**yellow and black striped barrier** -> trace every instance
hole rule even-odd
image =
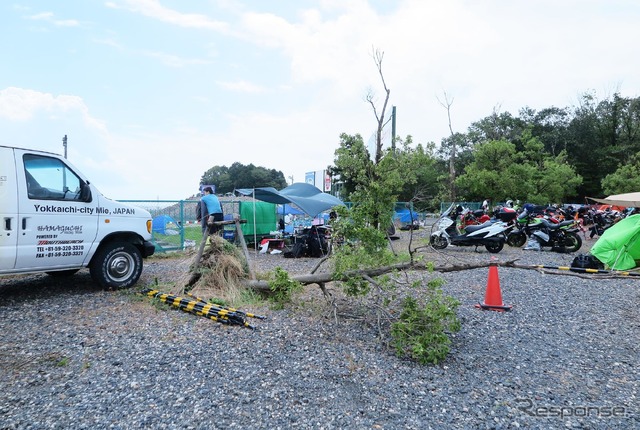
[[[240,325],[252,329],[256,328],[244,320],[245,316],[250,316],[256,318],[265,319],[266,317],[243,312],[232,308],[227,308],[207,302],[199,298],[190,299],[165,293],[152,289],[146,289],[141,292],[150,297],[159,299],[163,302],[178,308],[186,312],[193,313],[223,324],[236,325]]]
[[[560,270],[564,270],[583,273],[603,274],[607,274],[621,276],[640,276],[640,273],[623,271],[602,270],[598,269],[584,268],[565,266],[558,266],[536,265],[531,266],[535,268],[551,269]]]
[[[266,316],[257,315],[252,313],[242,311],[234,308],[228,307],[224,307],[226,310],[237,313],[244,316],[259,319],[266,319]],[[186,295],[198,301],[203,303],[208,304],[209,302],[192,294],[186,291]]]

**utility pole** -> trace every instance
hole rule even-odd
[[[67,156],[67,135],[64,135],[64,137],[62,139],[64,151],[64,157],[66,160]]]
[[[395,154],[396,144],[396,106],[392,106],[392,153]]]

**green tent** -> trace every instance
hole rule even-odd
[[[612,270],[627,270],[637,267],[636,260],[640,260],[640,214],[627,217],[621,220],[606,230],[600,238],[593,246],[590,253]]]

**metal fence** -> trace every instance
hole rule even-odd
[[[142,208],[150,212],[153,221],[152,240],[156,247],[157,252],[180,250],[198,245],[202,239],[202,229],[196,218],[196,210],[201,200],[120,200],[118,201]],[[220,201],[224,214],[238,214],[240,201],[234,200],[226,200],[222,197]],[[232,225],[225,229],[231,230],[236,228]]]
[[[152,240],[156,247],[156,252],[175,251],[197,246],[202,239],[202,229],[196,218],[196,210],[201,200],[119,200],[120,202],[129,204],[149,211],[153,220]],[[252,200],[234,197],[230,198],[220,197],[220,201],[225,215],[240,215],[240,203]],[[222,235],[229,239],[235,235],[235,225],[227,225]],[[406,208],[414,210],[412,203],[408,202],[397,202],[395,206],[396,210]],[[417,220],[423,221],[426,214],[416,214]],[[248,242],[254,243],[258,241],[249,236],[245,236]],[[462,203],[472,208],[474,204],[479,207],[480,203]],[[311,217],[303,222],[311,224]],[[445,211],[448,206],[446,202],[441,204],[445,205]]]

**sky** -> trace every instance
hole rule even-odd
[[[439,142],[452,131],[464,133],[472,123],[499,111],[517,115],[521,108],[576,107],[585,92],[604,100],[615,93],[631,98],[640,96],[640,2],[633,0],[446,0],[189,0],[9,0],[0,4],[0,145],[37,149],[63,154],[62,137],[67,136],[67,158],[108,198],[142,200],[180,200],[196,194],[202,175],[213,166],[230,166],[236,162],[282,171],[288,182],[305,182],[305,172],[322,170],[332,163],[342,133],[359,134],[370,145],[378,122],[365,96],[372,93],[379,113],[385,94],[372,53],[383,52],[382,72],[390,92],[389,107],[396,106],[396,136],[411,135],[415,143]],[[451,125],[444,105],[450,103]]]

